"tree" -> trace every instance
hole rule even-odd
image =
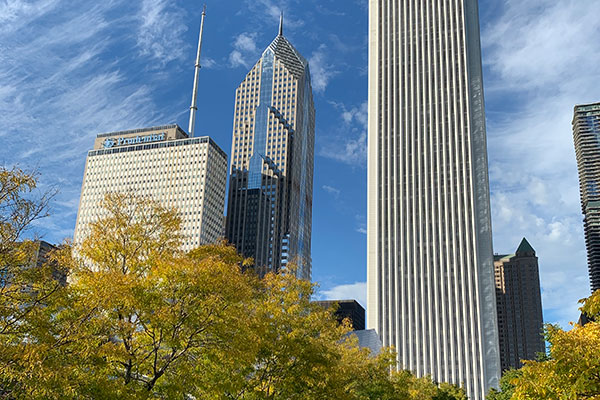
[[[348,338],[349,324],[338,326],[331,310],[326,310],[310,301],[314,288],[313,283],[295,278],[295,267],[291,267],[278,274],[267,274],[258,284],[258,290],[249,302],[255,317],[250,340],[255,344],[247,349],[248,355],[245,364],[238,367],[233,378],[237,383],[231,387],[237,389],[226,392],[224,398],[243,399],[275,399],[350,398],[344,389],[342,371],[351,357],[354,362],[358,352],[366,358],[364,350],[361,354],[353,338]]]
[[[368,349],[360,348],[356,337],[352,335],[349,323],[337,324],[333,309],[325,309],[310,301],[316,285],[295,277],[294,265],[279,274],[268,274],[259,283],[259,292],[255,296],[252,310],[257,313],[256,326],[251,329],[253,346],[248,349],[248,354],[255,354],[246,361],[245,367],[236,369],[234,376],[238,390],[226,392],[223,398],[255,400],[260,399],[333,399],[364,400],[371,399],[384,400],[389,399],[424,400],[460,400],[467,399],[462,390],[448,384],[437,385],[429,377],[417,378],[409,371],[390,372],[396,361],[396,353],[391,349],[384,349],[379,356],[372,356]],[[232,375],[230,368],[225,374]]]
[[[31,268],[35,260],[35,251],[36,245],[34,241],[25,239],[24,235],[29,231],[33,222],[47,215],[48,204],[55,192],[50,192],[43,194],[39,197],[35,197],[34,193],[37,185],[36,175],[17,169],[8,170],[0,166],[0,337],[6,340],[26,329],[25,319],[57,289],[56,282],[48,278],[47,269],[43,268]]]
[[[513,399],[530,399],[534,398],[553,399],[600,399],[600,324],[596,321],[600,320],[600,289],[590,297],[581,301],[584,305],[580,309],[594,321],[582,326],[575,323],[570,331],[564,331],[557,326],[551,325],[546,325],[546,339],[550,346],[549,359],[541,361],[525,361],[525,365],[520,369],[518,375],[510,382],[515,386]]]
[[[94,310],[87,318],[83,335],[73,348],[74,353],[93,346],[98,363],[86,366],[95,375],[84,382],[82,389],[93,396],[95,388],[101,388],[108,398],[142,398],[151,397],[170,398],[176,394],[195,392],[194,386],[202,386],[207,373],[200,365],[209,366],[209,360],[220,359],[225,355],[237,355],[242,346],[235,346],[246,336],[242,319],[246,318],[245,300],[252,297],[252,280],[241,272],[240,265],[243,261],[232,247],[220,245],[209,246],[187,255],[181,252],[180,219],[175,210],[165,208],[153,200],[135,195],[109,194],[102,203],[107,215],[92,225],[90,233],[80,246],[75,246],[75,255],[69,263],[73,270],[71,287],[72,307],[80,315],[87,310]]]
[[[316,285],[296,278],[293,265],[278,274],[268,274],[262,279],[243,267],[253,263],[236,254],[235,248],[222,243],[200,247],[188,253],[181,252],[180,218],[175,210],[166,208],[151,199],[131,194],[109,194],[102,203],[103,217],[89,227],[89,235],[79,244],[65,243],[52,259],[70,271],[68,287],[60,289],[44,303],[35,306],[22,335],[1,348],[16,362],[10,377],[10,391],[0,392],[0,396],[17,399],[168,399],[175,398],[261,400],[298,399],[387,400],[463,400],[462,390],[446,384],[437,385],[429,378],[417,378],[406,370],[389,374],[397,359],[392,349],[384,349],[377,358],[359,346],[347,323],[338,325],[331,309],[326,310],[310,301]]]
[[[504,372],[500,380],[500,386],[499,390],[492,389],[485,399],[489,400],[510,400],[514,394],[515,386],[513,383],[514,380],[520,376],[520,371],[512,369]]]
[[[8,169],[0,166],[0,396],[9,396],[17,387],[28,355],[26,341],[32,330],[48,317],[47,306],[61,289],[60,283],[53,278],[53,268],[50,264],[36,265],[36,255],[37,243],[27,237],[35,221],[47,215],[49,202],[56,192],[51,190],[41,193],[37,189],[37,174],[16,168]]]

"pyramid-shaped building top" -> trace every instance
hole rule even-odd
[[[519,256],[534,256],[536,255],[535,251],[528,241],[524,238],[523,238],[517,250],[516,251],[516,255]]]
[[[283,62],[287,69],[299,80],[304,74],[308,66],[308,62],[283,35],[282,22],[281,22],[278,36],[276,37],[268,47],[275,55],[279,59]]]

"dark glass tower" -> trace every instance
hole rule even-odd
[[[576,106],[574,111],[573,128],[574,141],[579,175],[581,204],[584,217],[584,228],[591,287],[592,291],[600,289],[600,103]]]
[[[309,68],[308,63],[284,36],[280,25],[279,34],[268,47],[237,89],[235,105],[226,232],[227,239],[246,257],[252,257],[259,273],[276,272],[288,263],[293,261],[298,267],[298,276],[309,280],[311,276],[311,241],[315,114]]]

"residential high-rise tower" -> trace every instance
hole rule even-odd
[[[369,0],[369,128],[368,151],[368,259],[367,328],[377,329],[385,346],[394,345],[398,353],[399,367],[414,371],[418,376],[431,375],[436,380],[464,385],[470,399],[483,399],[489,388],[497,386],[500,372],[494,277],[481,56],[477,0]]]
[[[521,360],[535,360],[538,354],[545,351],[545,346],[543,334],[543,323],[538,261],[535,251],[524,237],[515,253],[510,255],[495,255],[494,259],[498,317],[500,356],[502,370],[517,369],[522,366]]]
[[[573,124],[573,132],[580,184],[580,193],[582,209],[584,216],[584,229],[591,288],[592,292],[600,289],[600,103],[575,106]]]
[[[252,257],[259,273],[275,272],[292,261],[298,266],[297,275],[302,278],[311,279],[311,237],[315,122],[315,114],[309,68],[308,63],[283,35],[282,20],[278,34],[236,90],[226,232],[227,239],[246,257]]]

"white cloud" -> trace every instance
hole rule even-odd
[[[600,37],[600,21],[597,17],[597,3],[568,0],[554,0],[526,1],[506,0],[501,14],[484,26],[482,39],[485,68],[488,124],[488,141],[495,250],[502,253],[513,252],[522,236],[526,236],[536,250],[539,259],[544,311],[547,322],[558,323],[565,327],[579,316],[577,300],[588,295],[589,291],[575,155],[573,147],[571,123],[574,105],[600,100],[600,41],[590,39]]]
[[[143,0],[138,18],[139,18],[139,27],[137,41],[142,56],[149,56],[157,60],[163,65],[171,61],[183,59],[185,51],[188,46],[184,41],[182,36],[187,30],[186,26],[183,22],[184,13],[171,2],[164,0]]]
[[[257,60],[259,51],[256,43],[257,33],[253,32],[251,33],[245,32],[236,37],[233,43],[233,49],[229,56],[229,63],[232,68],[239,67],[250,68],[252,64]]]
[[[250,12],[253,16],[254,21],[257,21],[267,25],[268,29],[272,29],[273,34],[276,34],[279,23],[280,16],[282,11],[284,12],[284,35],[287,30],[296,30],[304,26],[304,21],[289,12],[291,8],[290,6],[291,0],[246,0],[247,11],[239,11],[245,13]]]
[[[368,115],[367,102],[363,102],[360,106],[347,108],[343,103],[330,103],[339,111],[343,124],[343,133],[334,137],[328,137],[319,151],[319,155],[353,166],[365,167],[367,155],[367,121]]]
[[[213,59],[209,57],[205,57],[203,56],[201,60],[202,69],[203,68],[208,68],[206,69],[214,68],[218,66],[217,62]]]
[[[597,71],[600,44],[598,40],[590,40],[597,35],[600,28],[600,21],[597,17],[597,3],[586,1],[562,0],[546,0],[528,1],[506,0],[505,11],[501,17],[485,29],[483,39],[488,56],[485,62],[502,75],[506,84],[517,90],[539,88],[545,91],[553,89],[546,84],[552,82],[559,87],[572,88],[575,80],[585,81],[587,74],[578,77],[574,72],[581,70]]]
[[[355,300],[358,302],[366,309],[366,293],[367,289],[366,282],[356,282],[352,284],[339,285],[319,293],[319,297],[325,300]]]
[[[366,218],[364,215],[358,214],[354,216],[356,221],[357,226],[355,229],[355,231],[361,234],[366,235],[367,233],[367,229]]]
[[[341,192],[340,190],[334,187],[327,185],[323,185],[322,188],[328,193],[332,195],[336,198],[338,198]]]
[[[366,163],[366,156],[367,146],[366,139],[367,137],[366,132],[362,132],[359,137],[345,139],[341,142],[333,143],[329,144],[322,148],[319,154],[322,156],[353,166],[365,167]]]
[[[47,13],[56,7],[60,0],[44,0],[34,1],[8,0],[0,4],[0,33],[16,32],[23,26],[25,26]]]
[[[311,73],[311,81],[313,90],[319,93],[324,92],[330,80],[340,72],[335,70],[333,65],[329,64],[326,59],[327,51],[327,45],[321,44],[317,50],[312,53],[308,60]]]
[[[114,46],[119,41],[119,47],[130,46],[123,54],[137,54],[136,42],[128,44],[122,42],[122,32],[115,33],[110,18],[115,18],[115,7],[123,6],[115,1],[98,3],[93,6],[45,1],[39,3],[44,10],[44,24],[32,23],[43,11],[20,7],[14,14],[30,22],[17,31],[0,28],[0,119],[2,147],[0,151],[0,162],[10,165],[17,164],[26,169],[36,168],[42,174],[40,184],[56,186],[61,190],[53,205],[52,217],[39,222],[39,227],[56,237],[71,236],[73,226],[68,226],[70,220],[74,225],[86,152],[91,148],[96,133],[145,126],[161,118],[152,99],[150,88],[142,77],[136,86],[125,68],[116,68],[114,57],[124,57],[122,53],[114,53]],[[17,2],[8,3],[15,9]],[[124,17],[117,15],[121,22]]]

